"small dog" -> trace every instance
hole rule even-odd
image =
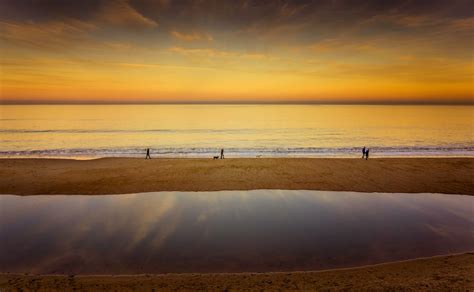
[[[219,156],[213,156],[214,161],[215,160],[219,159]]]

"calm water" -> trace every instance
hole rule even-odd
[[[363,146],[371,147],[371,156],[472,156],[474,152],[473,134],[474,126],[474,106],[361,106],[275,105],[63,105],[35,105],[31,106],[0,106],[0,157],[15,156],[90,157],[117,156],[143,156],[145,148],[152,148],[153,156],[200,156],[209,157],[217,154],[220,148],[225,148],[227,157],[284,156],[351,156],[358,157]]]
[[[474,197],[468,196],[429,194],[377,194],[340,192],[258,190],[254,191],[193,192],[167,192],[140,194],[99,196],[24,196],[0,195],[0,272],[61,273],[107,273],[272,271],[309,270],[352,266],[474,250]]]

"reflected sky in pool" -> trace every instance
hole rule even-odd
[[[0,272],[87,274],[115,274],[177,272],[223,272],[311,270],[346,267],[474,250],[474,197],[454,195],[426,194],[390,194],[310,191],[257,190],[253,191],[191,192],[165,192],[123,195],[91,196],[25,196],[0,195]]]

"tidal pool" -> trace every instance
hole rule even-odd
[[[474,250],[474,197],[457,195],[364,193],[313,191],[257,190],[250,191],[188,192],[165,192],[119,195],[91,196],[64,196],[60,195],[26,196],[0,195],[0,272],[55,274],[122,274],[176,272],[221,272],[314,270],[355,266]]]

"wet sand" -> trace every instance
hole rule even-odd
[[[217,160],[207,159],[155,159],[149,160],[134,158],[104,158],[91,160],[41,159],[0,159],[0,193],[5,194],[30,195],[43,194],[83,194],[87,195],[133,193],[159,191],[203,191],[269,189],[293,189],[343,191],[419,193],[420,192],[474,195],[474,158],[376,158],[367,160],[357,159],[317,158],[244,158]]]
[[[207,274],[180,274],[146,275],[100,276],[55,276],[4,274],[0,274],[0,288],[8,290],[82,290],[86,291],[103,290],[166,290],[170,291],[179,290],[211,290],[215,291],[234,290],[336,290],[391,290],[398,291],[402,290],[421,291],[472,291],[474,287],[473,277],[474,273],[474,253],[437,257],[349,269],[314,272],[270,273]]]

